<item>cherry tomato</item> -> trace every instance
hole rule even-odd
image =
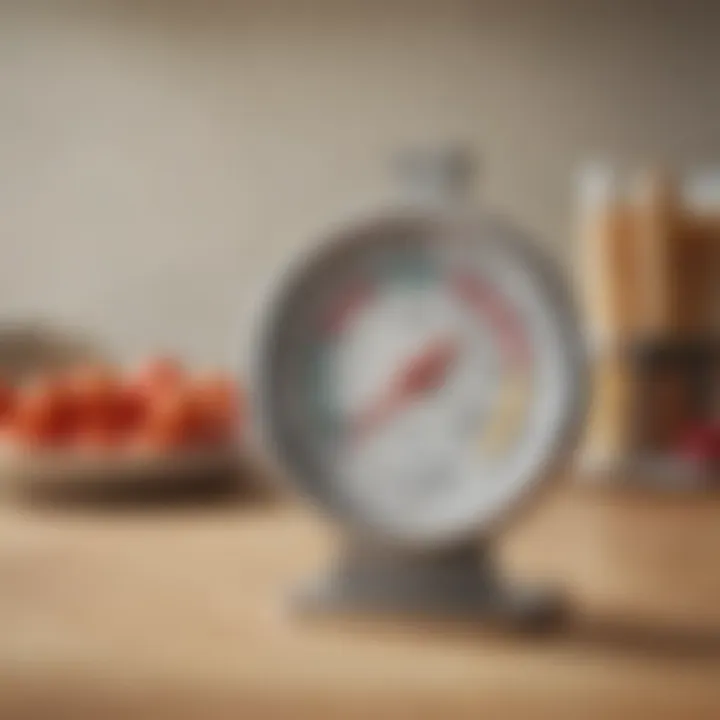
[[[178,387],[186,380],[186,373],[180,361],[169,357],[157,357],[148,360],[131,376],[130,384],[148,392],[156,391],[160,389],[173,389]]]
[[[0,427],[6,427],[11,423],[15,409],[16,403],[16,393],[10,385],[0,381]]]
[[[85,429],[90,427],[113,428],[117,425],[118,421],[120,390],[120,383],[116,373],[112,368],[101,365],[84,365],[76,368],[66,375],[65,384],[68,392],[72,398],[78,420],[79,427]]]
[[[197,434],[198,419],[197,406],[192,397],[187,391],[181,389],[162,393],[155,396],[147,411],[147,416],[141,430],[141,435],[144,441],[154,448],[166,450],[187,447],[192,444]]]
[[[148,414],[152,398],[134,385],[124,385],[119,388],[115,403],[114,424],[118,431],[125,436],[133,435],[144,422]]]
[[[195,379],[191,384],[192,394],[197,405],[199,418],[199,441],[212,444],[230,441],[238,428],[241,411],[240,394],[236,384],[231,376],[217,371]]]
[[[54,445],[66,443],[74,431],[75,421],[72,399],[63,383],[56,378],[43,377],[26,384],[19,392],[13,423],[14,434],[22,441],[35,446]]]

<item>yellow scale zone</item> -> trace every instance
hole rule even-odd
[[[498,456],[506,453],[511,444],[516,438],[521,428],[527,409],[531,394],[531,379],[529,373],[521,368],[514,368],[504,374],[498,391],[496,405],[490,415],[491,419],[477,440],[477,446],[485,455]]]

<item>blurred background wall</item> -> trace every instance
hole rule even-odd
[[[596,157],[631,163],[660,159],[686,164],[711,165],[720,155],[720,98],[715,72],[720,63],[720,4],[702,1],[422,0],[236,0],[88,0],[84,2],[0,1],[0,317],[41,316],[92,331],[124,358],[159,347],[201,362],[228,362],[231,357],[233,332],[258,281],[284,255],[345,211],[393,192],[386,164],[395,149],[413,141],[457,139],[469,142],[484,159],[484,194],[546,241],[568,265],[571,261],[573,178],[583,162]]]

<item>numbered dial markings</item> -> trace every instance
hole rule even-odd
[[[426,251],[382,254],[370,262],[345,269],[345,275],[314,309],[309,325],[311,332],[306,348],[305,399],[310,410],[306,430],[315,451],[323,456],[340,491],[351,503],[371,503],[374,511],[390,515],[435,512],[441,499],[480,483],[522,438],[532,395],[532,343],[522,311],[493,280],[470,263],[448,263]]]

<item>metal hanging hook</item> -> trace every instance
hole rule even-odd
[[[410,148],[400,151],[395,158],[395,168],[403,191],[410,201],[425,204],[457,204],[466,202],[474,189],[477,175],[477,162],[471,150],[465,146],[453,145],[444,147],[426,148]]]

